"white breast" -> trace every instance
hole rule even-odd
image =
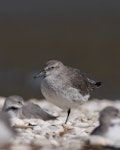
[[[2,146],[8,144],[11,140],[11,139],[13,136],[13,134],[11,130],[6,126],[4,122],[0,121],[0,146]]]
[[[106,132],[105,137],[111,140],[111,141],[115,141],[115,142],[119,141],[120,143],[120,119],[118,118],[119,119],[114,119],[110,122],[114,125],[113,126],[109,126],[107,133]]]
[[[44,97],[49,101],[59,107],[63,109],[68,110],[70,108],[78,107],[78,106],[82,104],[86,101],[88,100],[89,96],[90,95],[82,96],[77,89],[71,87],[65,86],[63,85],[65,84],[60,81],[59,81],[54,78],[54,79],[50,77],[48,79],[48,77],[42,81],[41,84],[41,91]]]

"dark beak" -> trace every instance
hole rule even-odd
[[[41,72],[35,75],[33,78],[36,78],[34,79],[41,77],[43,75],[45,75],[45,71]]]

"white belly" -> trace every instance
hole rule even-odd
[[[0,121],[0,146],[2,146],[10,143],[11,139],[12,139],[13,135],[12,131],[10,130],[4,122]]]
[[[77,107],[82,104],[86,101],[88,100],[89,96],[90,95],[82,96],[77,89],[71,87],[67,87],[65,88],[60,81],[59,84],[57,79],[57,81],[49,80],[49,83],[48,80],[44,79],[41,83],[41,91],[44,97],[49,101],[59,107],[65,110],[69,110],[67,109]]]
[[[108,131],[105,135],[105,137],[112,141],[116,142],[119,141],[120,143],[120,119],[113,119],[112,121],[114,125],[115,126],[109,126]]]

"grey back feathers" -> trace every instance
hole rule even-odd
[[[95,89],[101,86],[101,82],[97,81],[97,82],[88,78],[87,77],[87,76],[78,69],[66,66],[61,62],[56,60],[51,60],[46,63],[46,66],[44,70],[45,70],[46,75],[57,75],[57,77],[59,80],[62,79],[64,80],[64,84],[68,85],[74,88],[79,89],[79,91],[83,96],[90,93],[91,92]]]
[[[69,67],[66,69],[66,76],[68,76],[71,82],[71,86],[74,88],[77,88],[79,91],[83,96],[87,94],[90,94],[94,89],[98,88],[101,84],[101,82],[97,82],[92,80],[88,78],[87,78],[85,74],[80,72],[80,70]]]
[[[53,120],[57,118],[58,117],[53,116],[49,114],[45,111],[39,106],[35,104],[28,102],[30,103],[28,103],[22,107],[22,110],[23,118],[40,118],[44,120]]]

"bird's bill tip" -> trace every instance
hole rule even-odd
[[[97,84],[96,85],[99,87],[103,84],[101,83],[103,82],[99,81],[95,83]]]
[[[41,77],[39,76],[44,75],[44,72],[41,72],[37,74],[32,78],[36,78],[34,79]]]

